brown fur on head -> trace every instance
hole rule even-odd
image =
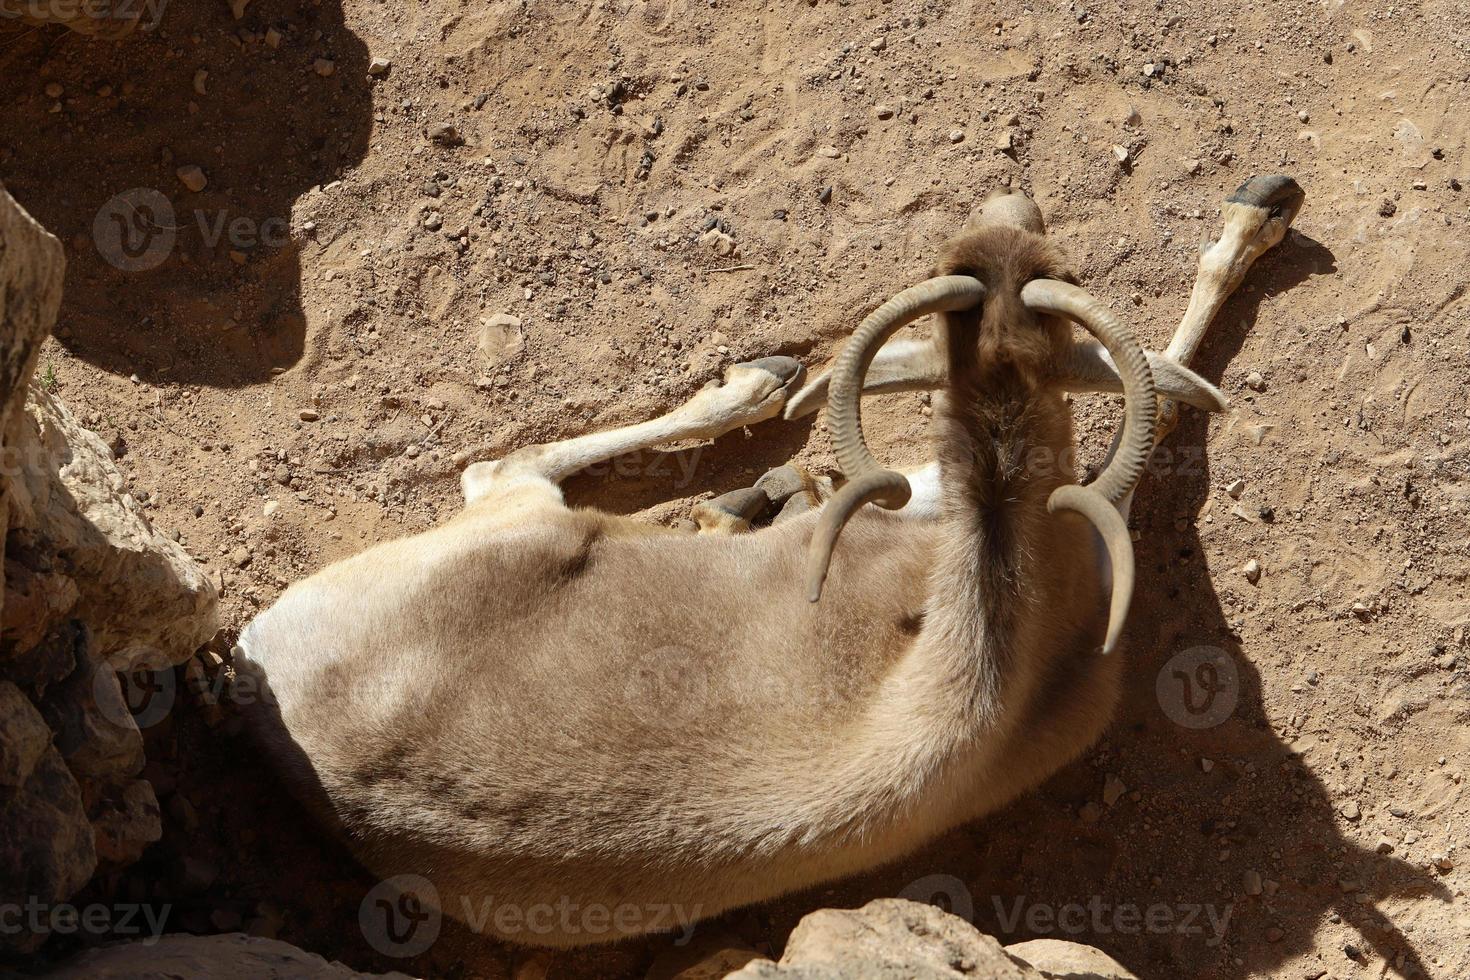
[[[1075,282],[1059,253],[1043,236],[1014,227],[991,225],[972,230],[950,242],[941,253],[934,275],[967,275],[980,280],[986,286],[986,300],[979,310],[944,315],[943,333],[953,379],[974,377],[978,382],[1003,382],[1006,388],[1018,382],[1028,391],[1046,383],[1056,351],[1069,340],[1070,329],[1060,318],[1034,313],[1021,302],[1020,291],[1027,282],[1040,277]]]

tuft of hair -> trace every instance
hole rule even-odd
[[[1020,290],[1033,278],[1051,278],[1075,282],[1059,253],[1043,236],[1012,226],[982,226],[949,242],[937,263],[935,275],[968,275],[980,280],[986,287],[986,299],[979,311],[946,315],[951,378],[973,378],[981,384],[999,381],[1010,385],[1018,381],[1030,389],[1044,382],[1059,346],[1067,341],[1070,327],[1059,318],[1035,314],[1021,303]]]

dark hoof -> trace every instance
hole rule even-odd
[[[1305,193],[1293,178],[1283,175],[1273,174],[1256,176],[1245,182],[1227,199],[1227,203],[1236,203],[1270,210],[1272,218],[1281,218],[1289,225],[1304,203]]]
[[[772,507],[772,502],[765,492],[757,488],[747,488],[725,493],[706,502],[705,506],[730,516],[749,522],[753,522],[766,513]]]
[[[800,376],[803,370],[803,365],[795,359],[787,356],[769,356],[745,362],[738,366],[761,369],[780,379],[784,384],[789,383]]]

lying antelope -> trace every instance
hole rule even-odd
[[[1167,351],[1153,354],[1068,275],[1033,203],[1018,194],[993,197],[939,257],[935,278],[903,291],[864,320],[829,374],[798,392],[803,372],[793,359],[773,356],[731,368],[724,382],[656,421],[523,450],[464,472],[465,511],[434,530],[377,546],[296,584],[242,633],[236,659],[271,691],[252,723],[291,784],[377,874],[427,877],[447,915],[493,906],[670,906],[704,917],[874,866],[1007,802],[1083,752],[1108,723],[1121,678],[1116,646],[1133,586],[1132,548],[1125,521],[1131,493],[1160,434],[1158,397],[1223,410],[1225,397],[1187,367],[1212,317],[1257,256],[1281,240],[1304,198],[1289,177],[1252,179],[1225,203],[1222,239],[1203,248],[1192,301]],[[593,463],[658,444],[710,438],[775,416],[812,412],[823,400],[845,484],[826,502],[751,533],[684,533],[564,504],[558,482]],[[881,469],[865,447],[858,404],[863,392],[934,386],[937,462],[908,476]],[[1113,452],[1096,481],[1080,487],[1066,465],[1074,436],[1064,391],[1123,391],[1126,416]],[[542,930],[508,929],[497,916],[476,924],[495,936],[556,947],[609,940],[659,927],[652,917],[627,916],[594,933],[551,922]],[[704,531],[747,530],[749,492],[702,507]],[[934,342],[886,342],[902,325],[938,312]],[[1073,322],[1096,340],[1074,341]]]

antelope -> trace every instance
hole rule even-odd
[[[1121,685],[1120,637],[1135,579],[1127,518],[1132,492],[1179,402],[1222,412],[1226,396],[1188,367],[1213,316],[1256,258],[1283,238],[1305,195],[1290,177],[1251,179],[1224,203],[1221,239],[1203,244],[1190,304],[1166,352],[1150,352],[1068,273],[1034,203],[1019,193],[992,196],[939,255],[932,278],[899,293],[864,319],[828,373],[806,385],[796,360],[771,356],[736,366],[681,407],[655,420],[517,451],[463,472],[464,510],[436,528],[368,549],[293,585],[240,635],[235,668],[261,685],[248,723],[288,784],[374,874],[427,879],[439,909],[499,939],[554,948],[609,941],[674,925],[654,915],[614,915],[594,930],[568,916],[474,916],[483,908],[674,908],[697,920],[883,864],[1008,802],[1081,754],[1108,725]],[[786,472],[700,506],[698,535],[563,503],[559,482],[591,464],[648,447],[713,437],[778,416],[806,415],[823,405],[844,484],[823,501]],[[936,461],[907,475],[882,468],[865,444],[858,402],[865,393],[933,387]],[[1073,433],[1066,391],[1122,391],[1125,421],[1099,476],[1079,486],[1069,460]],[[938,314],[932,342],[888,339],[924,314]],[[794,499],[768,527],[752,528],[752,514]]]

